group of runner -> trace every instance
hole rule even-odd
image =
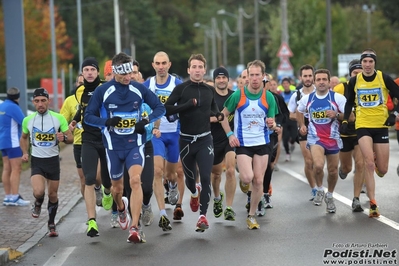
[[[34,92],[34,103],[38,112],[24,119],[22,141],[23,160],[27,160],[29,135],[32,142],[32,182],[35,199],[32,209],[32,217],[39,217],[44,197],[44,180],[47,180],[49,191],[49,236],[58,236],[54,223],[58,200],[57,196],[59,173],[58,142],[74,143],[74,153],[87,210],[87,235],[91,237],[100,236],[96,218],[96,204],[111,211],[111,225],[129,231],[127,242],[140,243],[146,242],[143,227],[153,224],[154,216],[150,200],[154,192],[159,211],[159,227],[165,232],[173,229],[165,209],[164,188],[168,191],[167,202],[175,206],[172,219],[181,220],[184,215],[182,203],[185,186],[191,191],[190,207],[193,212],[200,211],[195,230],[200,233],[209,228],[207,213],[213,189],[213,213],[216,218],[223,216],[225,220],[235,221],[236,215],[232,207],[236,188],[236,164],[241,188],[248,196],[246,223],[249,229],[261,228],[255,217],[265,215],[265,208],[271,208],[271,176],[278,158],[280,139],[283,131],[296,131],[304,160],[304,171],[311,189],[311,199],[317,207],[325,200],[327,212],[336,212],[333,194],[339,175],[343,180],[352,168],[348,163],[352,149],[356,168],[352,209],[356,212],[363,210],[358,198],[364,181],[370,201],[369,217],[379,217],[379,212],[375,198],[374,170],[381,177],[387,172],[389,148],[388,130],[398,119],[398,108],[390,115],[387,107],[388,95],[399,99],[399,87],[389,76],[375,69],[376,52],[367,48],[358,61],[350,62],[349,71],[352,77],[347,84],[340,84],[331,90],[330,85],[331,73],[325,69],[314,70],[310,65],[303,65],[299,71],[302,87],[285,99],[275,88],[277,83],[265,71],[265,64],[259,60],[250,61],[242,73],[243,85],[234,92],[228,89],[230,75],[224,67],[213,70],[213,86],[205,84],[206,60],[201,54],[192,54],[188,61],[189,80],[183,82],[169,73],[171,63],[168,55],[161,51],[155,54],[152,65],[157,75],[142,83],[139,77],[139,63],[124,53],[118,54],[104,66],[105,81],[100,81],[98,62],[93,58],[86,58],[82,65],[83,83],[77,87],[69,103],[68,98],[60,112],[63,116],[48,110],[48,93],[42,88]],[[225,193],[220,188],[223,167],[226,171]],[[327,191],[323,188],[324,166],[327,161]],[[283,127],[290,123],[296,126]]]

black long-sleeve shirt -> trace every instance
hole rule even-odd
[[[214,98],[216,93],[214,88],[202,82],[199,83],[189,80],[176,86],[166,102],[165,101],[166,115],[167,116],[178,113],[181,127],[180,131],[185,134],[194,135],[198,135],[210,131],[210,116],[220,112]],[[195,106],[193,100],[195,98],[197,102]]]

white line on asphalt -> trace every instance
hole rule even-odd
[[[43,266],[49,266],[58,265],[62,265],[73,251],[77,247],[68,247],[66,248],[62,248],[57,251]]]
[[[380,215],[380,217],[378,218],[373,218],[378,221],[383,223],[391,227],[396,230],[399,230],[399,223],[392,220],[384,216]],[[285,169],[281,167],[280,170],[285,172],[299,180],[307,184],[308,184],[306,177],[291,170],[287,169]],[[352,201],[349,199],[345,197],[334,191],[334,198],[339,201],[348,206],[351,208]],[[367,212],[368,214],[369,209],[365,208],[363,213],[368,216]]]

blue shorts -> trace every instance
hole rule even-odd
[[[2,149],[1,152],[3,157],[8,157],[10,159],[18,158],[22,157],[22,151],[19,146],[14,148]]]
[[[153,137],[152,140],[151,139],[154,149],[154,156],[161,156],[167,161],[171,163],[177,163],[179,159],[179,140],[180,136],[178,132],[175,132],[171,133],[162,133],[160,138]]]
[[[134,165],[139,165],[144,168],[144,157],[145,159],[144,150],[144,146],[146,145],[142,145],[129,150],[118,150],[118,151],[106,149],[106,153],[109,172],[109,177],[110,175],[111,180],[117,180],[122,179],[125,165],[127,169]]]

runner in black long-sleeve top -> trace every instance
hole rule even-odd
[[[180,120],[181,128],[179,144],[180,144],[180,156],[182,163],[185,176],[186,185],[191,192],[190,208],[196,213],[200,205],[200,216],[197,223],[197,232],[202,232],[209,227],[206,217],[211,192],[210,183],[210,176],[214,157],[213,146],[213,142],[210,130],[210,115],[218,116],[219,121],[223,119],[214,100],[215,89],[207,84],[203,83],[203,78],[206,72],[206,60],[202,54],[192,54],[188,61],[188,72],[191,79],[175,87],[165,104],[167,119],[173,119],[178,112]],[[199,170],[201,185],[196,185],[197,165]]]

